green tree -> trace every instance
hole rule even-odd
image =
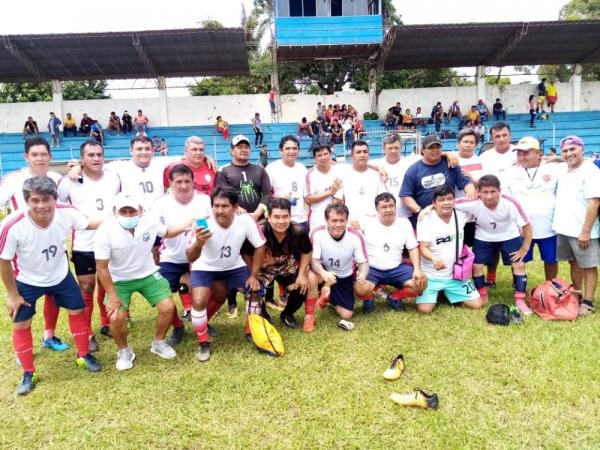
[[[0,85],[0,103],[10,103],[29,102],[52,101],[52,87],[50,82],[26,82],[24,83],[8,83]],[[68,100],[108,99],[111,96],[105,92],[108,84],[106,80],[93,80],[89,81],[71,81],[63,82],[63,99]]]
[[[71,81],[63,82],[63,96],[64,100],[79,100],[102,99],[107,99],[112,97],[105,92],[108,85],[107,80],[88,80],[86,81]]]

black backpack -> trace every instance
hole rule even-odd
[[[507,326],[510,322],[510,309],[507,305],[503,304],[493,304],[488,310],[486,315],[486,319],[490,324]]]

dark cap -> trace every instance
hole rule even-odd
[[[436,144],[440,146],[442,146],[442,144],[440,140],[437,135],[427,135],[421,142],[423,150],[424,149],[431,147],[431,146]]]

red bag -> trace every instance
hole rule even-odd
[[[530,304],[532,310],[542,318],[546,320],[574,320],[578,317],[579,303],[578,295],[574,292],[571,286],[566,281],[559,278],[556,278],[550,281],[546,281],[536,287],[531,291]]]

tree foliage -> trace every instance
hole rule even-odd
[[[79,100],[102,99],[109,99],[111,95],[106,93],[106,89],[109,83],[105,80],[88,80],[86,81],[69,81],[63,83],[63,96],[64,100]]]
[[[48,82],[25,82],[21,83],[8,83],[0,85],[0,103],[38,102],[52,100],[52,85]],[[103,80],[91,80],[87,81],[70,81],[62,83],[63,89],[63,100],[69,100],[106,99],[111,97],[105,91],[108,85],[107,81]]]

